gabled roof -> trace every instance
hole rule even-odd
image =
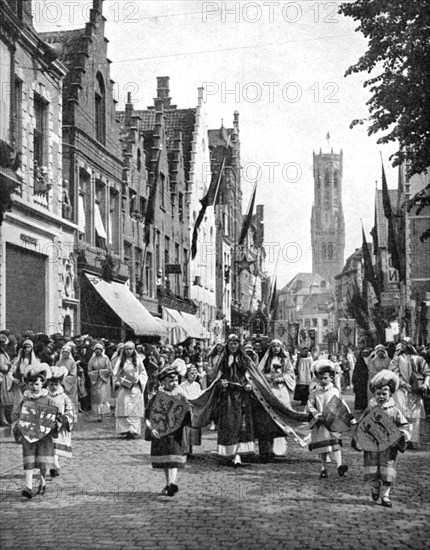
[[[190,164],[194,129],[196,117],[196,108],[187,109],[165,108],[164,112],[165,118],[166,140],[168,151],[172,150],[174,146],[175,132],[178,129],[182,131],[182,146],[184,157],[184,166],[186,178],[189,179]],[[133,111],[132,115],[140,117],[138,124],[139,129],[145,133],[153,131],[156,119],[156,110],[152,107],[147,110],[139,110]],[[122,126],[125,124],[125,111],[116,113]]]
[[[387,247],[388,231],[388,222],[386,218],[384,213],[383,202],[383,191],[377,189],[375,198],[376,204],[376,217],[377,223],[378,245],[380,247]],[[392,210],[395,211],[397,204],[397,190],[388,190],[389,195],[391,203]]]
[[[326,280],[316,273],[311,273],[301,272],[296,275],[279,291],[278,296],[290,292],[298,292],[300,285],[304,288],[309,288],[312,284],[317,283],[320,288],[321,282]],[[327,288],[330,288],[329,282],[327,280]]]
[[[313,294],[309,296],[299,311],[299,315],[305,315],[321,313],[326,313],[330,305],[333,301],[332,295],[329,293],[321,293],[319,294]]]

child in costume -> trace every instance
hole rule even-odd
[[[189,414],[187,414],[182,424],[177,430],[172,433],[162,436],[158,432],[151,424],[150,417],[152,408],[159,392],[164,392],[186,403],[187,399],[182,388],[179,387],[179,374],[184,375],[186,372],[178,372],[181,367],[170,365],[166,365],[159,375],[159,381],[161,385],[156,394],[150,398],[145,415],[147,428],[150,432],[151,444],[151,459],[153,468],[164,470],[166,484],[161,493],[171,497],[178,492],[177,478],[178,470],[185,468],[186,458],[186,450],[183,439],[183,429],[184,423],[189,423]]]
[[[370,388],[374,396],[363,413],[358,423],[357,428],[363,418],[367,415],[369,411],[377,407],[390,417],[403,434],[397,442],[384,451],[364,451],[364,479],[371,482],[371,493],[373,502],[377,502],[381,495],[381,506],[392,508],[392,504],[389,497],[391,486],[396,476],[396,462],[398,451],[404,452],[407,441],[411,438],[408,426],[408,421],[396,406],[392,397],[399,386],[399,377],[391,371],[384,369],[375,375],[370,382]],[[354,434],[351,444],[354,449],[360,451]]]
[[[200,384],[196,380],[198,375],[196,366],[190,363],[187,367],[187,375],[186,380],[181,383],[180,386],[189,400],[196,399],[201,395],[202,391]],[[184,438],[188,457],[193,457],[193,445],[197,446],[201,446],[201,428],[194,428],[190,426],[184,426]]]
[[[54,468],[54,442],[53,437],[54,433],[52,431],[41,437],[36,441],[30,443],[25,437],[22,438],[23,454],[23,463],[25,474],[25,481],[26,485],[21,494],[26,498],[31,499],[33,495],[32,485],[33,477],[33,469],[40,469],[40,480],[37,494],[44,495],[46,490],[46,475],[47,469]],[[48,390],[43,387],[45,384],[50,374],[50,367],[44,363],[30,366],[24,371],[24,380],[27,386],[20,401],[15,403],[12,415],[13,421],[18,421],[18,427],[23,431],[25,425],[25,421],[21,415],[24,403],[32,402],[55,407],[55,402],[48,396]]]
[[[50,469],[50,474],[52,478],[60,475],[60,471],[59,456],[63,456],[68,458],[72,458],[71,437],[71,431],[75,414],[73,404],[71,400],[65,392],[61,384],[65,376],[67,376],[68,372],[66,367],[51,367],[51,377],[48,382],[49,396],[58,408],[59,415],[61,415],[61,427],[59,430],[58,436],[54,441],[54,461],[55,467]]]
[[[311,442],[309,446],[310,451],[316,452],[320,455],[321,465],[320,478],[328,478],[327,463],[329,460],[329,453],[333,453],[336,463],[339,476],[344,476],[348,469],[348,466],[342,463],[341,447],[342,445],[341,433],[334,431],[330,431],[323,423],[322,412],[333,396],[340,398],[340,394],[339,389],[334,386],[334,380],[336,373],[335,365],[328,359],[324,361],[320,359],[316,367],[317,383],[316,387],[311,391],[307,405],[307,410],[313,415],[313,421],[311,421]]]

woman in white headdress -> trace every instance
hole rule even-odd
[[[73,403],[74,411],[74,422],[77,423],[77,412],[79,409],[78,380],[78,369],[77,364],[72,355],[72,350],[71,346],[66,344],[62,347],[60,357],[55,366],[59,367],[64,366],[67,370],[67,375],[64,376],[62,384],[66,393]]]
[[[144,391],[148,378],[145,368],[141,359],[135,350],[135,345],[131,340],[125,343],[119,359],[115,364],[113,371],[115,379],[115,384],[118,388],[115,413],[116,419],[116,433],[125,434],[125,439],[134,439],[141,434],[141,421],[144,416]]]
[[[425,418],[425,414],[423,400],[423,394],[429,391],[430,383],[430,368],[424,358],[419,355],[412,343],[411,338],[404,338],[401,344],[400,350],[397,351],[390,364],[389,369],[394,372],[399,376],[400,382],[399,388],[395,393],[393,397],[396,405],[408,420],[411,437],[409,444],[409,448],[417,448],[420,442],[420,425],[421,419]]]
[[[103,422],[103,414],[110,414],[110,402],[112,398],[111,387],[111,375],[112,369],[110,361],[105,352],[103,344],[97,342],[93,349],[93,354],[88,364],[88,371],[91,384],[91,401],[93,413],[97,415],[97,421]]]

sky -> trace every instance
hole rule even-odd
[[[190,0],[105,0],[103,14],[107,20],[105,34],[109,41],[108,51],[119,109],[123,109],[127,92],[131,92],[135,108],[141,110],[154,103],[157,76],[169,76],[171,101],[180,108],[196,107],[197,89],[204,86],[204,106],[210,128],[232,127],[234,110],[239,112],[241,150],[243,206],[245,212],[254,184],[257,179],[257,204],[265,205],[266,270],[270,276],[274,273],[277,256],[277,289],[281,288],[299,272],[310,272],[312,267],[310,221],[313,198],[312,152],[343,151],[343,204],[346,231],[345,260],[361,245],[361,220],[368,238],[373,224],[375,185],[381,186],[381,154],[384,161],[389,189],[397,185],[397,170],[390,168],[389,157],[395,150],[395,145],[379,145],[375,142],[381,135],[367,137],[366,125],[349,128],[351,120],[368,116],[367,103],[370,96],[363,83],[368,75],[360,74],[344,77],[345,72],[366,50],[367,43],[352,20],[337,14],[338,3],[329,1],[205,2]],[[89,0],[33,0],[34,23],[38,31],[80,28],[88,20]]]

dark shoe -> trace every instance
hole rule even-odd
[[[167,491],[167,495],[171,497],[175,495],[178,491],[179,489],[177,485],[172,483],[168,485]]]
[[[23,496],[29,499],[30,499],[34,496],[33,495],[32,489],[26,487],[26,488],[23,489],[21,493],[22,495]]]
[[[128,432],[125,437],[126,440],[134,440],[136,436],[137,435],[132,432]]]
[[[325,469],[321,471],[320,474],[319,478],[321,479],[329,477],[328,476],[328,471]]]
[[[380,487],[372,487],[371,490],[372,501],[377,502],[379,498],[380,492]]]
[[[340,465],[338,468],[338,475],[341,477],[343,477],[348,470],[348,466],[346,465]]]
[[[41,496],[45,495],[46,489],[46,485],[42,485],[40,484],[36,494],[40,494]]]
[[[50,476],[53,477],[51,478],[56,477],[60,475],[60,469],[58,468],[53,468],[55,469],[50,469]]]
[[[169,485],[167,485],[162,489],[161,494],[163,495],[167,495],[168,493]]]
[[[391,508],[392,506],[392,504],[389,498],[390,497],[382,497],[381,501],[381,505],[384,507]]]

